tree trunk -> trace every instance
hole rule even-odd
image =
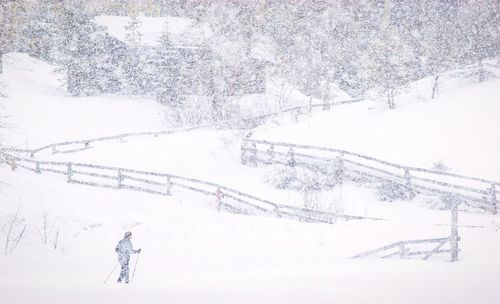
[[[394,95],[394,90],[393,88],[389,88],[387,91],[387,100],[389,109],[393,109],[395,108]]]
[[[496,11],[496,25],[497,41],[497,66],[500,67],[500,0],[497,0]]]
[[[481,57],[478,62],[479,81],[479,82],[483,82],[485,79],[485,74],[483,62],[483,61]]]
[[[436,74],[434,77],[434,86],[433,86],[431,99],[434,99],[437,94],[438,96],[438,86],[439,74]]]

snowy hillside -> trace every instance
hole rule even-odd
[[[325,1],[33,0],[0,0],[0,304],[147,304],[152,303],[283,304],[500,304],[500,2],[496,0],[452,1]]]
[[[7,117],[7,122],[14,127],[10,130],[4,130],[3,140],[5,145],[9,145],[21,147],[30,147],[77,138],[83,138],[117,134],[139,130],[161,130],[167,128],[161,106],[152,100],[132,98],[114,97],[91,97],[73,98],[68,96],[61,84],[62,73],[55,73],[55,67],[22,53],[10,53],[3,56],[4,64],[4,71],[0,76],[8,98],[2,99],[2,114]],[[109,117],[113,117],[111,123]]]
[[[1,222],[4,229],[18,206],[21,219],[15,229],[27,228],[27,232],[11,255],[0,255],[0,300],[12,303],[105,303],[170,302],[181,303],[205,302],[230,303],[332,303],[434,303],[495,303],[500,297],[498,264],[500,223],[497,215],[460,212],[460,251],[458,263],[448,263],[449,254],[435,255],[428,261],[413,259],[350,259],[353,255],[401,240],[446,237],[450,234],[450,211],[430,209],[422,200],[389,202],[378,201],[372,189],[347,182],[324,197],[337,212],[383,219],[342,221],[332,224],[303,223],[287,219],[239,215],[217,211],[215,198],[183,191],[167,196],[112,189],[104,189],[66,183],[64,176],[45,173],[37,175],[19,168],[14,172],[4,163],[1,168],[2,194]],[[440,160],[455,171],[499,180],[498,142],[494,134],[499,129],[498,80],[442,92],[438,99],[407,103],[393,111],[382,110],[376,102],[340,106],[325,112],[298,116],[298,122],[288,117],[274,120],[254,130],[254,138],[337,147],[411,165],[429,167]],[[160,130],[167,127],[158,104],[151,101],[111,97],[71,98],[57,88],[56,76],[50,77],[53,68],[21,54],[7,54],[3,81],[8,89],[8,97],[1,101],[15,126],[11,132],[4,133],[5,143],[22,147],[126,132]],[[277,202],[302,206],[302,194],[286,190],[277,190],[266,181],[274,171],[269,168],[244,166],[240,163],[240,145],[246,130],[201,129],[189,132],[157,137],[101,142],[82,152],[51,154],[49,150],[36,155],[37,159],[89,163],[182,175],[215,182]],[[116,272],[103,284],[116,262],[114,247],[125,230],[132,230],[134,247],[143,249],[138,262],[134,255],[131,265],[137,265],[133,285],[115,286]],[[49,229],[43,230],[45,213]],[[44,230],[49,238],[44,244]]]
[[[342,149],[375,157],[400,164],[432,169],[435,165],[441,162],[453,172],[498,180],[500,179],[500,142],[497,138],[500,127],[500,79],[482,83],[470,83],[459,76],[449,77],[457,72],[447,73],[445,80],[441,80],[441,94],[434,99],[430,99],[430,79],[412,84],[407,92],[397,97],[401,103],[395,110],[389,111],[384,103],[374,104],[360,104],[343,107],[301,118],[299,122],[281,120],[258,128],[254,133],[253,138],[304,144]]]

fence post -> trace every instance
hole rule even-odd
[[[274,159],[274,145],[272,144],[270,144],[267,152],[268,158],[267,162],[268,164],[272,164],[272,160]]]
[[[71,178],[73,174],[72,167],[72,163],[68,163],[67,166],[67,181],[68,183],[71,182]]]
[[[294,167],[296,164],[296,160],[295,162],[294,156],[293,147],[290,147],[289,151],[287,153],[287,165],[291,167]]]
[[[171,188],[172,184],[171,183],[170,176],[167,176],[166,181],[166,186],[165,191],[166,189],[166,195],[171,195]]]
[[[41,172],[40,167],[40,163],[38,162],[36,162],[35,172],[38,174],[42,173]]]
[[[277,217],[282,217],[282,216],[281,214],[278,206],[274,206],[274,212]]]
[[[497,205],[496,192],[495,185],[496,184],[492,183],[491,188],[491,198],[493,211],[492,211],[496,216],[497,212]]]
[[[404,177],[406,181],[406,183],[405,185],[408,193],[406,194],[408,195],[407,198],[408,201],[412,200],[414,195],[412,188],[411,177],[409,170],[409,168],[404,168],[405,174],[404,172]]]
[[[216,193],[217,209],[217,211],[220,211],[220,209],[222,201],[223,194],[220,188],[221,187],[218,187]]]
[[[405,244],[404,242],[400,242],[399,245],[399,254],[400,258],[405,258],[407,254],[407,249],[405,248]]]
[[[341,184],[343,183],[345,171],[343,158],[344,158],[345,153],[344,152],[340,152],[340,154],[338,158],[339,162],[339,168],[337,177],[337,181]]]
[[[118,183],[118,187],[120,190],[123,186],[122,181],[123,183],[123,177],[121,169],[118,169],[117,176]]]
[[[248,163],[248,148],[246,147],[247,145],[248,144],[246,139],[244,139],[242,144],[241,147],[241,162],[244,166],[245,165]]]
[[[450,240],[451,262],[456,262],[458,259],[458,243],[459,239],[458,232],[458,203],[455,202],[452,207],[451,212],[451,231]]]
[[[11,170],[14,171],[16,171],[14,170],[18,167],[17,166],[15,158],[12,158],[10,162]]]
[[[34,151],[31,151],[30,154],[30,158],[34,158]]]
[[[89,146],[90,142],[88,141],[84,143],[84,148],[89,148]]]
[[[250,144],[250,147],[251,151],[249,161],[255,165],[257,165],[257,149],[255,141]]]

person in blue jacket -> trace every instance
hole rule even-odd
[[[129,268],[130,254],[140,253],[142,249],[134,250],[131,240],[132,234],[131,232],[126,232],[124,238],[118,242],[116,246],[115,251],[118,255],[118,260],[121,267],[121,271],[117,282],[120,283],[125,280],[125,283],[129,283]]]

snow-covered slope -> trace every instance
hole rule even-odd
[[[440,211],[430,211],[410,205],[395,207],[398,217],[389,221],[359,221],[341,222],[334,225],[301,223],[293,221],[218,213],[211,201],[202,196],[182,195],[167,197],[66,184],[59,178],[43,174],[39,176],[23,171],[11,173],[2,168],[2,179],[9,184],[3,187],[1,219],[7,219],[21,195],[22,215],[30,231],[11,255],[0,255],[0,299],[7,303],[135,303],[139,302],[162,303],[167,300],[177,303],[211,302],[224,303],[328,303],[334,302],[357,303],[432,303],[466,303],[472,301],[495,303],[499,296],[498,254],[500,246],[498,226],[489,215],[461,214],[461,224],[480,227],[460,228],[461,242],[460,263],[446,263],[446,255],[436,256],[431,261],[407,260],[349,259],[354,254],[398,240],[446,236],[449,232],[449,215]],[[106,285],[102,283],[116,263],[113,248],[125,230],[132,230],[134,246],[142,249],[133,284],[129,286],[115,286],[116,271]],[[50,233],[49,246],[41,244],[42,214],[49,209],[49,221],[59,232],[57,250],[51,248],[54,235]],[[130,264],[135,266],[135,256]]]
[[[499,139],[500,121],[500,79],[483,83],[471,84],[450,90],[445,90],[435,99],[429,99],[405,104],[389,111],[384,107],[370,105],[365,103],[335,108],[328,112],[317,113],[303,118],[298,122],[286,120],[270,123],[257,129],[254,138],[338,148],[409,166],[431,168],[440,161],[457,173],[500,180],[500,143]],[[407,94],[415,97],[416,91],[412,91]]]
[[[2,129],[4,144],[22,147],[35,147],[56,142],[85,138],[89,138],[141,130],[161,130],[167,128],[162,109],[158,103],[152,100],[105,96],[75,98],[68,96],[62,86],[61,73],[54,73],[55,67],[21,53],[10,53],[3,56],[4,64],[4,71],[0,76],[0,80],[4,86],[7,97],[1,100],[3,114],[8,117],[7,121],[12,127],[10,131]]]
[[[460,213],[460,262],[447,264],[448,254],[436,255],[426,262],[413,259],[349,259],[355,254],[401,240],[445,237],[450,234],[450,215],[448,211],[430,209],[419,201],[386,203],[375,200],[372,191],[348,183],[334,191],[328,198],[340,212],[383,218],[383,221],[357,221],[339,222],[333,225],[304,223],[270,217],[241,216],[217,211],[213,198],[176,190],[173,196],[160,196],[123,190],[96,188],[66,183],[63,175],[35,174],[18,168],[15,172],[3,164],[0,168],[1,192],[0,225],[5,228],[19,203],[21,220],[17,230],[27,224],[27,233],[12,254],[0,256],[0,302],[5,303],[191,303],[202,302],[221,303],[496,303],[500,297],[500,277],[498,257],[500,253],[500,222],[497,215],[468,213]],[[372,103],[342,106],[327,112],[303,116],[296,122],[286,119],[279,119],[259,128],[253,137],[337,147],[364,153],[392,161],[427,166],[440,160],[460,172],[497,177],[495,170],[482,167],[483,161],[498,162],[498,146],[489,127],[498,129],[498,108],[493,101],[497,96],[498,81],[464,87],[457,92],[443,92],[439,99],[404,105],[394,111],[386,111]],[[158,114],[159,108],[154,102],[111,97],[71,98],[58,89],[56,79],[48,76],[53,68],[21,54],[8,54],[3,78],[10,96],[2,101],[16,123],[14,131],[4,134],[4,142],[15,145],[27,143],[32,147],[57,141],[164,128],[164,123]],[[301,204],[301,194],[273,188],[264,182],[269,170],[259,167],[245,167],[240,164],[239,148],[244,131],[203,129],[164,137],[98,143],[91,149],[76,153],[60,154],[41,153],[35,157],[42,159],[79,161],[191,176],[216,182],[281,203]],[[133,284],[125,286],[115,284],[116,271],[106,285],[102,282],[117,263],[113,247],[126,230],[132,230],[134,246],[142,249]],[[460,139],[477,144],[477,168],[465,153],[474,149],[460,145]],[[47,246],[43,242],[43,213],[48,215],[50,232]],[[482,95],[471,104],[467,99]],[[0,242],[3,249],[5,238],[2,232]],[[52,248],[57,234],[57,249]],[[484,125],[476,125],[479,117]],[[477,139],[484,136],[491,140]]]

